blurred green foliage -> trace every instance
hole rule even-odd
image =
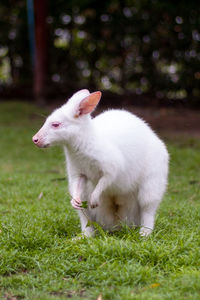
[[[131,93],[142,94],[149,93],[160,98],[182,99],[187,97],[196,102],[200,95],[200,2],[196,0],[181,0],[177,1],[167,0],[102,0],[101,2],[93,0],[59,0],[55,1],[49,0],[48,15],[47,21],[49,30],[48,45],[49,72],[48,77],[50,91],[59,89],[60,93],[77,89],[83,87],[107,89],[119,93]],[[2,76],[2,69],[6,59],[10,62],[7,71],[7,84],[22,85],[26,84],[30,85],[32,78],[31,62],[28,41],[26,6],[26,0],[10,1],[0,0],[0,85],[5,87],[5,71]]]

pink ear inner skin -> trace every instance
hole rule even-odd
[[[101,98],[102,93],[99,91],[92,93],[88,96],[83,99],[80,103],[79,108],[79,116],[84,114],[91,113],[95,108],[99,102]]]

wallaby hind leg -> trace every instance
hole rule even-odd
[[[163,194],[165,190],[165,182],[163,181],[159,178],[153,178],[146,181],[145,181],[143,185],[141,186],[139,191],[138,194],[138,201],[140,208],[140,225],[141,227],[140,232],[141,236],[148,236],[152,231],[154,227],[155,214],[159,204],[161,202]]]
[[[89,219],[88,216],[87,209],[83,209],[82,206],[82,202],[84,201],[88,201],[87,192],[87,186],[88,184],[86,176],[80,175],[77,180],[74,184],[74,197],[71,201],[72,206],[77,210],[79,215],[81,226],[82,233],[86,236],[89,237],[94,235],[94,230],[92,226],[88,226]]]

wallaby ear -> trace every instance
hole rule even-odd
[[[85,97],[89,95],[91,93],[86,89],[82,89],[80,90],[75,93],[74,93],[72,97],[74,98],[75,97],[79,97],[80,96]]]
[[[86,97],[81,101],[79,105],[78,110],[75,116],[76,118],[82,115],[90,113],[95,109],[99,102],[101,98],[102,93],[99,91],[92,93]]]

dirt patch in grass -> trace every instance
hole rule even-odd
[[[179,134],[183,135],[187,135],[195,137],[200,137],[200,111],[188,109],[180,108],[150,108],[137,107],[133,108],[128,107],[129,110],[133,112],[137,115],[145,120],[156,130],[160,132],[177,135]]]

